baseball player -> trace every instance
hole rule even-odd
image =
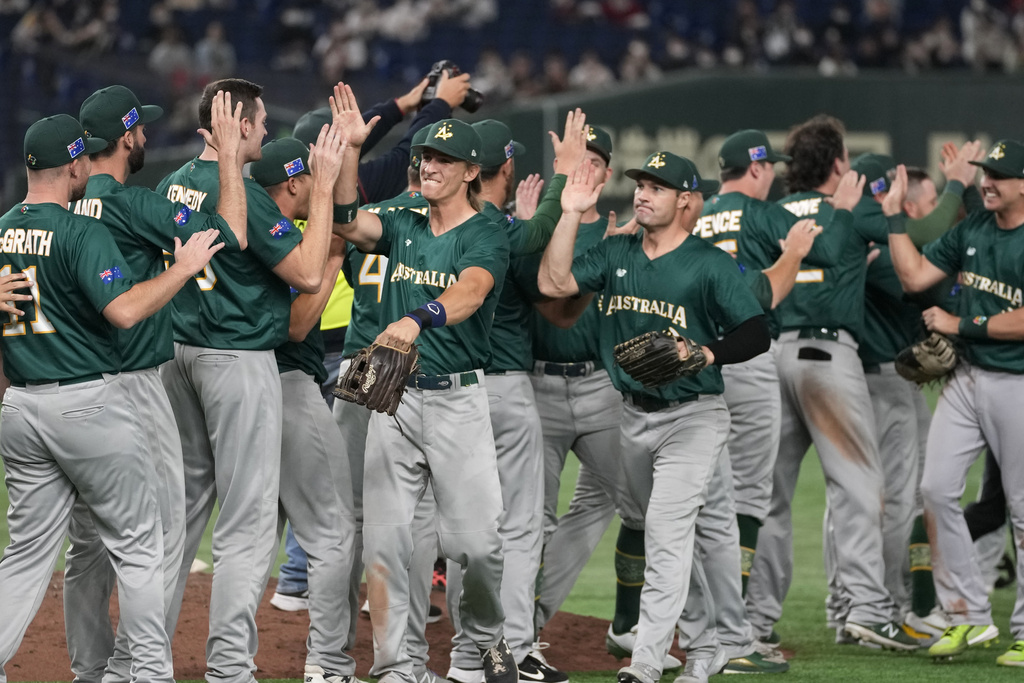
[[[531,308],[523,292],[535,282],[535,274],[521,272],[513,262],[504,278],[491,332],[492,360],[485,370],[503,505],[499,531],[502,538],[504,563],[501,598],[505,616],[505,632],[522,680],[560,683],[569,677],[547,664],[539,648],[535,648],[534,606],[537,574],[540,569],[544,496],[544,473],[541,446],[541,423],[527,370],[532,366],[528,320]],[[523,220],[507,215],[499,208],[512,198],[516,157],[521,157],[526,148],[514,140],[508,126],[494,119],[472,124],[481,139],[481,214],[496,224],[505,226],[513,259],[542,251],[560,216],[560,198],[567,171],[579,165],[585,153],[584,114],[578,109],[568,113],[563,138],[555,138],[555,173],[544,196],[531,219]],[[448,678],[463,683],[476,683],[482,674],[471,642],[462,628],[458,600],[463,585],[455,561],[449,560],[447,587],[449,610],[456,632]]]
[[[508,267],[507,236],[478,212],[480,136],[469,125],[449,118],[432,125],[423,147],[420,173],[423,195],[430,207],[426,216],[408,210],[378,215],[356,211],[355,167],[344,166],[336,199],[341,205],[342,235],[362,250],[389,256],[380,322],[391,321],[376,341],[403,345],[419,340],[421,375],[413,376],[402,407],[393,420],[381,414],[371,415],[366,446],[364,481],[364,538],[371,619],[374,627],[375,660],[372,675],[412,682],[412,663],[404,649],[409,588],[408,567],[412,550],[410,523],[428,478],[433,486],[443,551],[463,566],[462,627],[480,650],[486,683],[511,683],[518,680],[517,664],[502,634],[504,617],[499,597],[502,569],[501,539],[498,532],[501,498],[482,370],[490,360],[489,331],[497,299],[495,288]],[[363,124],[350,88],[338,85],[334,91],[341,108],[335,119],[347,123],[348,159],[355,161],[371,124]]]
[[[318,389],[325,378],[323,339],[319,327],[320,317],[340,271],[344,243],[335,236],[320,287],[316,293],[293,294],[287,342],[275,350],[281,381],[283,403],[280,496],[282,514],[279,525],[287,519],[307,557],[310,583],[309,598],[310,626],[304,676],[321,676],[334,682],[354,680],[355,661],[347,654],[351,607],[348,599],[355,530],[350,469],[340,433]],[[333,209],[333,190],[340,168],[343,147],[339,136],[321,134],[312,151],[294,137],[275,140],[262,147],[261,158],[251,165],[251,177],[265,189],[287,219],[306,221],[306,230],[330,231]]]
[[[212,229],[195,234],[184,246],[174,238],[176,264],[155,278],[134,285],[130,267],[109,233],[91,219],[68,212],[65,206],[83,197],[91,168],[90,155],[107,147],[105,139],[87,136],[79,122],[66,114],[39,120],[28,129],[23,144],[28,177],[27,197],[0,218],[0,275],[23,271],[31,283],[32,301],[18,304],[24,316],[11,315],[0,336],[4,382],[0,445],[10,503],[8,518],[10,541],[0,560],[0,598],[5,610],[0,625],[0,682],[7,682],[4,666],[14,655],[43,598],[78,499],[85,500],[118,578],[121,627],[131,647],[133,673],[139,680],[173,681],[170,644],[165,626],[162,572],[163,544],[155,465],[149,453],[143,419],[119,375],[121,356],[114,328],[128,329],[160,309],[223,245],[211,245],[221,233]]]
[[[542,261],[539,276],[540,289],[546,296],[563,297],[602,290],[601,352],[606,367],[613,368],[612,347],[643,332],[671,326],[704,346],[710,366],[699,375],[678,380],[658,389],[647,389],[616,367],[611,379],[624,396],[621,448],[629,494],[644,513],[647,559],[633,663],[619,671],[619,682],[653,683],[660,678],[663,662],[684,607],[703,603],[708,590],[699,559],[694,553],[695,520],[727,436],[729,420],[722,393],[721,364],[744,361],[769,349],[770,337],[759,303],[744,283],[734,260],[700,239],[687,239],[703,207],[702,191],[713,191],[718,183],[701,179],[692,162],[667,152],[656,152],[639,168],[625,173],[638,182],[633,201],[636,220],[644,230],[642,235],[624,235],[606,239],[573,261],[573,244],[582,213],[595,203],[600,187],[592,189],[587,181],[594,167],[584,164],[563,193],[563,216]],[[717,642],[710,614],[705,613],[703,634],[689,645],[686,668],[677,681],[703,681],[721,670],[727,658]],[[716,340],[719,328],[726,331],[724,339]]]
[[[142,168],[146,144],[145,126],[163,113],[154,105],[143,106],[130,90],[117,84],[94,92],[80,107],[80,121],[87,134],[111,141],[106,149],[92,155],[92,172],[83,198],[74,203],[73,213],[95,217],[110,231],[136,277],[150,279],[165,271],[164,252],[172,253],[175,235],[185,239],[199,230],[220,229],[227,249],[235,251],[245,243],[246,207],[242,179],[227,163],[220,170],[224,192],[219,215],[194,214],[185,204],[174,202],[144,187],[123,185],[130,174]],[[171,407],[159,377],[158,366],[174,357],[170,308],[165,308],[117,336],[122,353],[121,381],[142,416],[147,439],[147,451],[154,462],[163,531],[165,608],[172,603],[184,542],[184,482],[181,447]],[[80,500],[71,519],[64,580],[65,629],[73,671],[80,680],[91,681],[102,678],[129,681],[131,657],[122,631],[114,645],[108,607],[115,576],[86,504]],[[229,96],[215,98],[211,113],[212,143],[228,158],[237,153],[240,141],[240,107],[231,108]]]
[[[966,354],[941,394],[930,429],[921,487],[926,513],[935,522],[930,537],[933,547],[934,577],[939,601],[954,625],[928,651],[935,657],[953,656],[998,637],[976,562],[956,491],[963,487],[967,470],[987,443],[1000,466],[1015,537],[1024,533],[1024,503],[1015,483],[1020,465],[1009,455],[1020,441],[1022,424],[1008,397],[1018,394],[1024,359],[1019,310],[1024,303],[1020,265],[1024,243],[1019,228],[1024,221],[1024,145],[1014,140],[998,141],[984,159],[973,163],[984,169],[980,186],[986,211],[974,213],[919,253],[903,229],[900,208],[906,189],[906,170],[899,166],[890,195],[882,207],[890,222],[889,244],[894,267],[906,291],[923,291],[949,274],[960,273],[963,285],[958,301],[958,316],[933,306],[922,313],[927,329],[945,334],[958,334],[966,347]],[[996,662],[1001,665],[1024,666],[1024,590],[1019,563],[1016,605],[1010,623],[1015,642]]]
[[[858,232],[866,223],[856,220],[836,266],[801,270],[791,294],[780,304],[782,330],[776,355],[782,396],[782,422],[779,451],[774,473],[770,513],[761,530],[747,594],[748,613],[757,635],[773,641],[773,624],[779,617],[792,575],[790,506],[801,462],[812,441],[816,445],[825,475],[837,540],[839,583],[848,588],[847,612],[836,615],[837,638],[861,639],[889,649],[915,649],[919,644],[892,619],[894,605],[883,584],[881,521],[882,479],[873,417],[862,367],[856,351],[863,323],[863,294],[869,234]],[[828,221],[834,208],[827,201],[850,169],[842,124],[829,116],[818,116],[790,130],[784,153],[792,157],[786,182],[793,194],[779,201],[782,206],[799,217],[814,217],[819,224]]]
[[[162,366],[161,373],[177,421],[185,462],[186,544],[172,611],[176,618],[188,573],[215,502],[221,502],[213,539],[214,566],[207,659],[209,681],[251,681],[258,636],[254,617],[276,553],[281,437],[281,380],[273,350],[287,341],[290,307],[289,287],[311,294],[320,288],[330,240],[329,226],[316,226],[301,234],[257,183],[246,180],[248,248],[239,254],[223,254],[174,299],[175,360]],[[261,87],[241,79],[223,79],[206,86],[199,108],[201,128],[209,128],[209,109],[213,93],[223,90],[242,106],[240,163],[259,160],[266,119]],[[215,213],[219,199],[218,152],[208,144],[200,155],[164,179],[157,190],[173,199],[182,198],[195,211]],[[321,678],[312,675],[307,683],[323,683]]]

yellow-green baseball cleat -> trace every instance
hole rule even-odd
[[[948,627],[938,641],[929,648],[929,655],[938,659],[947,659],[962,653],[970,647],[978,646],[985,647],[990,647],[993,642],[998,642],[999,629],[992,624],[982,625],[975,625],[965,624]]]
[[[1006,652],[998,657],[996,661],[998,665],[1007,666],[1024,667],[1024,640],[1016,640],[1013,644]]]

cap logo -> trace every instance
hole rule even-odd
[[[758,161],[763,160],[767,158],[767,154],[766,147],[761,145],[747,149],[751,161]]]
[[[596,140],[597,134],[592,126],[588,126],[588,131],[586,137],[587,141],[592,141]]]
[[[878,178],[870,183],[870,190],[872,195],[876,195],[886,190],[886,178]]]
[[[301,158],[297,158],[284,164],[283,166],[286,173],[287,177],[291,177],[304,171],[305,168]]]
[[[76,158],[79,155],[84,151],[85,147],[83,140],[80,136],[76,141],[69,145],[67,145],[67,149],[69,152],[72,159]]]
[[[505,158],[508,159],[512,157],[514,153],[514,141],[510,140],[508,144],[504,148]]]
[[[1001,159],[1005,156],[1004,145],[1003,143],[998,143],[1000,144],[996,145],[988,156],[992,159],[997,160]]]
[[[139,115],[136,108],[133,107],[129,112],[124,115],[121,119],[126,129],[126,130],[130,129],[133,125],[139,121]]]
[[[37,160],[35,156],[31,154],[27,154],[27,161],[29,164],[34,166],[36,164]]]
[[[663,153],[655,153],[650,160],[646,166],[659,169],[665,166],[666,164]]]
[[[437,132],[434,137],[436,139],[441,139],[446,141],[452,137],[453,137],[450,124],[444,122],[439,128]]]
[[[693,189],[697,189],[698,185],[698,179],[696,175],[693,176],[692,185]]]

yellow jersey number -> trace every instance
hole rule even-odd
[[[198,285],[202,291],[209,291],[213,289],[216,284],[218,279],[212,266],[209,262],[203,270],[195,274],[195,278]],[[167,257],[172,255],[168,252],[164,251],[165,258],[164,259],[165,269],[170,268],[170,263]]]
[[[41,334],[52,333],[56,331],[54,326],[47,318],[43,312],[37,278],[37,267],[33,265],[22,270],[27,275],[27,279],[31,284],[29,292],[33,296],[34,312],[34,317],[29,323],[33,334]],[[25,323],[13,314],[8,314],[10,322],[3,324],[3,336],[20,336],[26,334],[26,328]],[[10,275],[13,269],[9,264],[0,268],[0,276]]]
[[[367,254],[364,259],[358,275],[357,285],[377,286],[377,300],[379,304],[381,300],[385,274],[387,269],[387,257],[375,254]]]

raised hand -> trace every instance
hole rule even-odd
[[[984,156],[980,141],[975,140],[965,143],[958,151],[952,143],[946,143],[943,147],[940,169],[948,181],[956,180],[967,186],[974,183],[978,168],[969,162],[979,160]],[[953,155],[948,154],[947,146],[952,148]]]
[[[815,238],[822,232],[823,228],[815,223],[814,219],[803,219],[793,224],[787,234],[786,240],[780,240],[780,245],[784,251],[790,251],[796,253],[802,259],[807,256],[813,244]]]
[[[446,68],[442,72],[437,85],[436,98],[444,100],[453,109],[461,105],[465,99],[470,89],[470,75],[467,73],[462,73],[455,77],[450,77]]]
[[[852,210],[858,203],[862,195],[866,177],[859,174],[853,170],[849,170],[841,179],[833,195],[825,200],[837,210]]]
[[[579,164],[583,162],[586,152],[586,137],[589,130],[586,124],[586,116],[579,107],[568,112],[563,137],[559,138],[553,131],[549,131],[555,154],[555,173],[571,175]]]
[[[213,244],[220,234],[220,230],[214,229],[194,233],[184,245],[177,236],[174,239],[175,248],[174,252],[175,265],[185,270],[193,275],[204,269],[214,254],[225,246],[224,242]]]
[[[315,143],[311,145],[309,158],[311,174],[316,182],[322,182],[326,185],[332,187],[339,176],[344,158],[344,153],[349,143],[343,139],[341,131],[337,123],[333,123],[329,126],[325,124],[322,128]]]
[[[618,226],[616,222],[616,212],[610,211],[608,217],[608,223],[604,237],[605,238],[616,235],[634,235],[639,229],[639,225],[634,217],[621,226]]]
[[[26,273],[19,271],[0,276],[0,312],[8,313],[15,316],[22,316],[24,312],[16,307],[15,302],[20,301],[31,301],[33,298],[31,294],[14,293],[14,290],[30,288],[33,283],[27,279]]]
[[[240,146],[242,133],[241,122],[242,103],[238,102],[232,109],[230,92],[218,91],[211,102],[211,131],[200,127],[197,131],[203,138],[207,145],[217,151],[219,156],[231,157],[236,155]]]
[[[902,207],[907,195],[908,187],[908,179],[905,165],[901,164],[897,166],[896,173],[889,191],[882,203],[883,213],[887,216],[893,216],[902,212]]]
[[[360,147],[379,120],[381,116],[375,116],[368,122],[364,122],[357,102],[351,87],[340,82],[334,88],[334,94],[330,97],[329,102],[334,124],[338,126],[343,138],[347,140],[350,148],[356,148]]]
[[[396,104],[404,115],[417,108],[422,100],[423,93],[426,88],[429,80],[425,77],[407,93],[395,99]]]
[[[592,164],[580,164],[568,177],[561,195],[561,205],[564,213],[574,213],[583,214],[595,206],[605,183],[593,187],[596,170]]]
[[[521,220],[528,220],[532,218],[536,211],[541,193],[544,183],[539,174],[534,173],[529,175],[518,183],[515,197],[516,203],[515,217]]]

